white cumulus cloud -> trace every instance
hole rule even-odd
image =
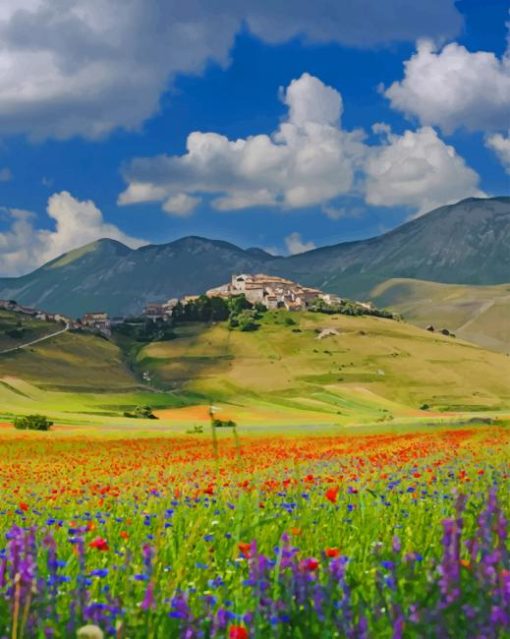
[[[406,131],[401,135],[397,135],[386,129],[376,129],[384,135],[381,146],[372,147],[370,156],[365,167],[366,176],[365,189],[367,203],[379,206],[406,206],[417,210],[418,214],[424,213],[436,207],[454,202],[472,196],[482,197],[486,195],[478,187],[479,177],[474,170],[467,166],[463,158],[456,153],[455,149],[440,139],[436,131],[430,127],[424,127],[414,131]]]
[[[213,132],[193,132],[187,137],[186,152],[183,156],[162,156],[134,159],[123,172],[128,185],[119,198],[119,204],[129,204],[147,201],[161,200],[166,211],[173,212],[173,206],[168,206],[175,198],[192,197],[195,204],[198,197],[204,194],[213,195],[212,206],[218,210],[224,211],[266,206],[291,209],[320,204],[350,191],[353,185],[355,172],[364,155],[363,133],[359,131],[347,132],[341,128],[342,99],[340,93],[305,72],[300,78],[293,80],[282,94],[283,102],[289,107],[288,117],[272,135],[261,134],[234,140]]]
[[[495,152],[506,172],[510,174],[510,133],[506,134],[497,133],[486,137],[486,146]]]
[[[170,214],[182,217],[185,217],[191,214],[201,200],[200,198],[191,196],[185,193],[178,193],[171,196],[164,202],[162,207],[164,211]]]
[[[335,203],[340,196],[365,196],[367,203],[382,206],[405,206],[421,212],[446,203],[482,193],[478,187],[479,175],[429,126],[399,136],[393,134],[389,126],[383,123],[375,123],[372,130],[381,137],[378,145],[367,146],[364,131],[345,131],[341,124],[343,106],[340,92],[305,72],[300,78],[293,80],[282,94],[282,99],[289,109],[287,117],[272,135],[260,134],[234,140],[213,132],[193,132],[188,136],[185,154],[178,156],[164,155],[134,159],[123,169],[127,186],[117,201],[122,205],[154,201],[160,201],[164,210],[178,215],[190,214],[201,198],[208,196],[214,209],[221,211],[231,211],[259,207],[269,207],[289,210],[321,205],[321,210],[333,220],[353,214]]]
[[[158,110],[160,96],[170,87],[176,74],[200,74],[209,63],[227,65],[236,34],[245,26],[260,38],[270,43],[280,43],[297,36],[313,42],[334,42],[363,47],[423,37],[455,37],[463,22],[453,0],[430,0],[418,3],[414,0],[365,0],[361,2],[346,0],[294,0],[290,11],[287,0],[260,1],[246,0],[164,0],[2,0],[0,7],[0,134],[27,134],[34,138],[54,137],[63,139],[78,135],[97,139],[117,128],[135,129]]]
[[[340,93],[306,72],[300,78],[292,81],[281,97],[289,109],[288,117],[272,135],[254,135],[244,139],[232,140],[216,133],[195,131],[188,136],[185,154],[180,156],[162,156],[134,159],[123,172],[128,185],[119,198],[119,204],[133,204],[145,201],[161,200],[167,212],[181,213],[173,203],[183,201],[193,204],[185,209],[188,214],[204,194],[213,195],[212,206],[221,211],[231,211],[257,206],[270,206],[290,209],[316,205],[350,191],[352,187],[356,168],[359,164],[365,151],[362,132],[347,132],[341,129],[342,99]]]
[[[284,238],[285,243],[287,250],[290,255],[294,255],[308,251],[312,250],[317,247],[313,241],[303,241],[301,234],[297,232],[293,232]]]
[[[405,64],[404,78],[394,83],[384,92],[391,102],[392,107],[418,119],[424,125],[438,126],[447,133],[461,127],[471,130],[493,131],[504,128],[508,128],[510,116],[510,55],[508,51],[499,59],[494,53],[481,51],[471,52],[457,43],[451,43],[438,50],[429,39],[418,42],[417,52]]]
[[[102,213],[92,201],[81,201],[64,191],[53,195],[48,199],[47,213],[53,224],[53,230],[38,228],[35,225],[37,219],[34,213],[17,209],[3,209],[3,215],[7,217],[9,228],[0,234],[0,275],[17,275],[27,272],[68,251],[88,243],[104,238],[114,239],[133,247],[141,246],[145,242],[127,235],[114,225],[105,222]]]

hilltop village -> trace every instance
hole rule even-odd
[[[304,311],[319,303],[326,307],[339,307],[346,302],[341,297],[279,277],[265,274],[234,274],[229,282],[206,291],[204,295],[208,298],[217,298],[226,299],[242,296],[252,305],[261,305],[268,310],[284,309],[290,311]],[[105,311],[92,311],[85,313],[80,319],[74,319],[58,313],[51,313],[19,304],[13,300],[0,300],[0,309],[9,310],[44,321],[62,323],[70,329],[98,332],[109,338],[113,327],[124,323],[129,318],[121,317],[110,317]],[[145,319],[155,321],[169,321],[178,305],[185,306],[199,299],[200,295],[186,295],[179,299],[173,298],[163,302],[151,302],[146,304],[141,315]],[[355,302],[357,307],[367,312],[374,310],[371,303]]]
[[[125,318],[116,318],[112,320],[107,313],[102,311],[85,313],[82,318],[75,319],[60,313],[53,313],[20,304],[13,300],[6,300],[0,299],[0,310],[10,311],[20,315],[47,322],[64,324],[67,328],[76,330],[83,329],[101,333],[107,336],[111,335],[111,328],[113,324],[122,322]]]
[[[338,305],[342,303],[342,299],[336,295],[324,293],[318,289],[306,287],[292,281],[279,277],[263,274],[234,274],[229,283],[207,290],[205,295],[210,298],[216,297],[226,299],[242,295],[252,304],[262,304],[266,309],[270,310],[282,308],[291,311],[303,311],[308,309],[312,303],[320,299],[331,305]],[[164,319],[171,316],[177,303],[185,304],[197,300],[199,295],[189,295],[179,299],[171,299],[163,303],[150,303],[145,306],[144,315],[152,319]],[[371,306],[367,304],[367,309]]]

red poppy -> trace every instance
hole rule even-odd
[[[24,502],[20,502],[19,505],[19,509],[25,512],[29,509],[29,505],[28,504]]]
[[[325,495],[326,499],[330,501],[332,503],[336,503],[337,501],[339,491],[339,487],[335,486],[327,489]]]
[[[325,553],[326,557],[331,558],[336,558],[340,555],[340,551],[339,548],[335,547],[329,547],[325,549]]]
[[[251,543],[241,542],[238,544],[238,548],[240,552],[244,558],[250,558],[251,552]]]
[[[109,550],[109,546],[106,539],[105,539],[101,537],[97,537],[91,541],[89,545],[91,547],[101,551],[107,551]]]
[[[248,632],[247,630],[244,626],[234,625],[230,627],[229,632],[229,639],[248,639]]]
[[[318,569],[319,565],[319,561],[315,558],[311,557],[306,559],[303,562],[303,568],[307,571],[312,572]]]

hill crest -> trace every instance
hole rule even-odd
[[[272,256],[260,249],[244,249],[223,240],[212,240],[198,236],[189,236],[161,245],[151,244],[133,250],[114,240],[104,239],[72,251],[22,277],[0,279],[0,298],[12,298],[22,303],[77,316],[93,308],[102,308],[115,315],[139,312],[147,302],[201,293],[226,281],[236,272],[266,272],[346,297],[367,298],[374,287],[390,278],[401,277],[460,284],[497,284],[510,282],[510,197],[498,197],[486,199],[471,198],[435,210],[377,237],[318,248],[295,256],[283,257]]]

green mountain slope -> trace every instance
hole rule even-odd
[[[487,199],[468,199],[454,205],[442,207],[411,221],[384,235],[368,240],[322,248],[289,258],[279,266],[279,271],[310,284],[336,291],[341,294],[366,297],[375,285],[393,277],[403,277],[450,283],[471,284],[498,284],[510,281],[510,197]]]
[[[18,278],[0,279],[0,298],[15,299],[19,302],[52,311],[58,311],[74,316],[79,316],[88,311],[103,310],[115,315],[139,312],[147,301],[162,300],[187,294],[197,294],[229,279],[232,272],[261,270],[268,261],[273,262],[274,258],[262,251],[244,250],[226,242],[209,240],[196,237],[188,237],[166,245],[145,246],[137,250],[132,250],[118,242],[111,240],[101,240],[71,252],[47,264],[31,274]]]
[[[16,377],[36,385],[42,389],[53,389],[82,392],[126,391],[136,388],[138,383],[124,363],[122,352],[116,345],[98,336],[67,332],[26,348],[5,354],[0,354],[0,379],[6,377]]]
[[[487,348],[510,353],[510,284],[495,286],[466,286],[405,279],[392,279],[379,285],[372,291],[371,296],[375,303],[390,308],[404,316],[407,320],[421,327],[432,325],[439,329],[445,327],[467,341],[471,341]]]
[[[13,298],[23,303],[76,316],[92,310],[105,310],[113,314],[127,314],[141,311],[145,302],[198,293],[227,281],[234,272],[266,272],[283,276],[349,297],[364,298],[378,284],[394,276],[464,284],[498,284],[510,281],[510,198],[501,197],[489,199],[469,199],[450,206],[442,207],[379,237],[317,249],[300,255],[284,258],[275,258],[260,250],[252,249],[244,250],[226,242],[189,237],[164,245],[154,245],[132,250],[113,240],[102,240],[67,254],[24,277],[0,279],[0,298]]]

